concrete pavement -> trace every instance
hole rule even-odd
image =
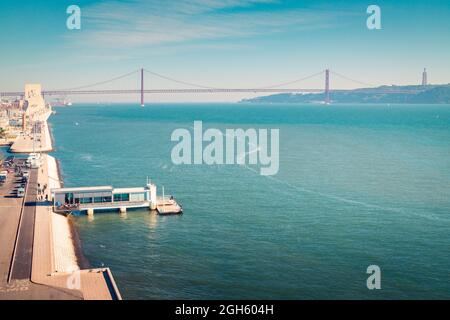
[[[53,287],[45,285],[34,283],[30,280],[32,267],[33,239],[34,233],[36,192],[37,170],[31,172],[29,183],[31,193],[27,193],[26,198],[16,198],[16,191],[21,183],[21,178],[15,176],[13,172],[9,174],[6,182],[0,186],[0,243],[1,247],[0,254],[0,300],[6,300],[29,299],[83,299],[83,294],[79,291]],[[21,161],[16,160],[16,163]]]
[[[39,122],[39,126],[36,126],[34,134],[33,133],[33,129],[29,128],[15,140],[13,144],[11,145],[10,152],[17,153],[47,152],[49,152],[53,150],[51,135],[47,120],[51,114],[51,110],[42,110],[43,114],[38,117]]]
[[[26,195],[16,243],[16,247],[11,268],[10,279],[16,280],[29,279],[31,275],[33,240],[34,227],[36,207],[37,187],[37,169],[31,169],[29,180],[27,187]]]
[[[0,254],[0,286],[5,285],[7,282],[12,258],[16,236],[18,229],[19,221],[23,199],[15,197],[15,191],[19,185],[14,175],[10,174],[6,182],[0,186],[0,243],[1,247]]]
[[[42,167],[31,171],[25,199],[16,198],[15,190],[20,184],[20,178],[10,174],[5,184],[0,187],[0,243],[1,247],[0,254],[0,300],[34,299],[39,300],[69,300],[77,299],[102,300],[121,299],[120,295],[110,271],[106,268],[81,270],[73,272],[56,272],[52,230],[52,207],[37,202],[37,188],[38,180],[41,186],[48,183],[47,155],[43,155],[45,160]]]

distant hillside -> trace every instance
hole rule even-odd
[[[431,104],[450,104],[450,84],[446,85],[429,85],[425,87],[421,86],[382,86],[375,88],[368,88],[352,90],[340,92],[331,92],[331,99],[333,103],[399,103],[420,104],[424,103]],[[278,94],[250,99],[245,99],[240,102],[248,103],[315,103],[324,101],[324,93],[307,94],[287,93]],[[403,93],[393,93],[385,94],[386,91],[400,91],[412,91]]]

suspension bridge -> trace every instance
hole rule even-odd
[[[61,96],[84,95],[126,95],[135,94],[140,96],[140,103],[143,107],[145,103],[145,94],[175,94],[232,93],[323,93],[324,103],[328,104],[331,100],[331,94],[334,92],[349,92],[349,89],[331,89],[330,74],[338,77],[365,86],[358,89],[351,89],[363,93],[373,93],[376,86],[371,84],[356,80],[328,69],[313,74],[299,79],[261,87],[239,88],[222,88],[207,86],[175,79],[143,68],[103,81],[77,87],[73,88],[54,90],[46,90],[42,91],[42,96]],[[146,89],[144,85],[145,73],[184,86],[183,88],[167,89]],[[135,89],[92,89],[103,85],[108,84],[133,75],[138,77],[139,87]],[[319,76],[324,76],[324,88],[286,88],[286,86],[297,84]],[[381,89],[377,88],[377,93],[382,94],[411,94],[416,93],[420,90],[403,90],[392,88]],[[12,91],[8,92],[0,92],[0,97],[23,97],[24,93],[21,91]]]

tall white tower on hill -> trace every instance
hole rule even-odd
[[[428,84],[427,77],[427,72],[425,67],[422,75],[422,86],[426,86]]]

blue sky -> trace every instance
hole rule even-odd
[[[1,49],[0,54],[0,90],[20,90],[26,82],[41,82],[46,89],[70,88],[107,79],[142,67],[177,79],[218,87],[259,87],[300,78],[328,68],[355,79],[372,84],[419,84],[422,68],[427,66],[430,83],[450,83],[450,5],[448,1],[337,1],[215,0],[169,1],[137,0],[117,1],[74,0],[70,1],[22,1],[2,0],[0,6]],[[382,30],[368,30],[366,26],[366,9],[371,3],[380,6],[382,15]],[[66,25],[66,8],[72,4],[78,5],[82,12],[82,30],[67,30]],[[158,101],[201,100],[238,100],[242,95],[224,96],[208,96],[151,97]],[[146,77],[147,88],[172,88],[180,86],[155,77]],[[136,77],[98,88],[135,88],[138,82]],[[332,88],[351,88],[359,85],[343,79],[332,78]],[[319,77],[302,84],[303,88],[323,87],[323,79]]]

